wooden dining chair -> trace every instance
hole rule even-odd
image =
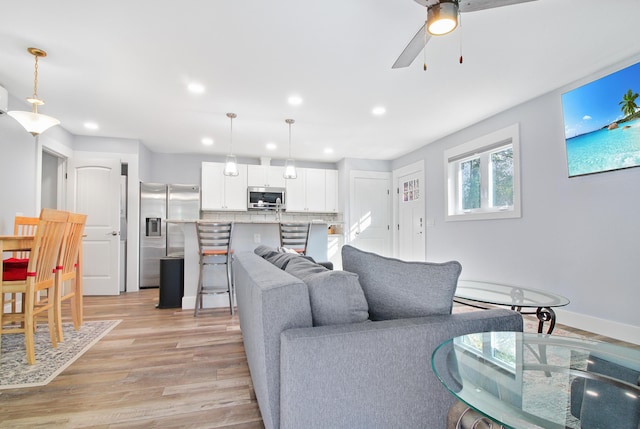
[[[40,219],[37,217],[28,217],[16,215],[14,219],[14,229],[13,234],[15,235],[34,236]],[[29,251],[18,251],[13,252],[12,256],[3,262],[9,267],[26,267],[28,263]],[[11,303],[11,312],[16,312],[18,301],[16,294],[8,294],[8,300],[3,293],[1,299],[2,309],[6,303]]]
[[[78,330],[82,324],[82,291],[78,288],[81,284],[80,273],[78,273],[78,260],[87,216],[83,214],[70,213],[68,219],[63,241],[60,251],[55,278],[55,289],[54,310],[57,339],[59,341],[64,341],[62,326],[62,302],[69,300],[71,309],[71,316],[75,330]]]
[[[30,252],[27,268],[15,267],[3,270],[2,293],[23,294],[24,298],[20,311],[4,313],[0,310],[0,334],[24,333],[27,359],[28,364],[35,364],[35,355],[34,334],[37,316],[46,312],[50,336],[53,347],[57,347],[54,312],[55,275],[60,249],[63,239],[68,217],[68,212],[49,209],[42,209],[33,244]],[[4,322],[18,322],[10,325]]]

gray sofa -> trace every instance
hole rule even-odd
[[[495,330],[522,330],[522,319],[519,313],[501,309],[451,314],[452,297],[460,270],[458,262],[442,264],[413,263],[384,258],[346,246],[343,250],[343,271],[330,271],[296,255],[282,256],[267,248],[256,249],[257,253],[247,252],[237,254],[234,262],[235,284],[240,324],[254,388],[266,429],[395,428],[445,428],[448,409],[455,400],[440,383],[431,370],[431,354],[440,343],[452,337],[468,333]]]

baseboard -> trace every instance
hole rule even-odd
[[[640,345],[640,326],[635,326],[616,322],[608,320],[556,308],[554,310],[557,316],[556,322],[569,326],[620,340],[635,344]]]

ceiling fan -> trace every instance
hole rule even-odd
[[[427,20],[411,40],[407,46],[393,65],[392,68],[400,68],[407,67],[411,64],[428,42],[432,35],[444,35],[454,30],[458,25],[458,14],[464,12],[471,12],[494,8],[527,2],[536,0],[414,0],[419,4],[427,8]]]

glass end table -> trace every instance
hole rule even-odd
[[[456,337],[441,344],[432,354],[432,368],[436,376],[456,398],[481,415],[506,428],[542,428],[546,429],[573,428],[595,428],[638,429],[640,422],[640,350],[586,339],[515,332],[487,332]]]

